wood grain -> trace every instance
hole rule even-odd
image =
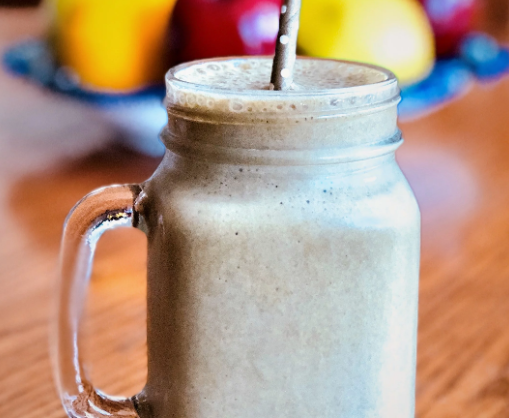
[[[497,83],[473,86],[466,95],[425,118],[401,124],[406,141],[398,154],[398,158],[416,194],[422,211],[423,227],[417,391],[417,417],[422,418],[509,418],[509,78]],[[0,416],[8,418],[61,418],[65,416],[53,387],[48,343],[48,322],[52,311],[55,276],[62,223],[68,211],[80,197],[95,188],[105,184],[141,181],[150,175],[159,161],[127,152],[119,144],[115,129],[95,111],[67,99],[46,94],[33,86],[0,72],[0,307]],[[130,395],[140,390],[145,379],[146,358],[145,337],[145,237],[137,231],[126,229],[106,235],[100,243],[92,279],[83,334],[84,349],[94,383],[109,393]],[[0,53],[12,41],[41,33],[45,24],[39,13],[32,11],[6,11],[0,9]]]

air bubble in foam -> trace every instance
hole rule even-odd
[[[242,111],[244,106],[243,105],[240,101],[232,101],[230,104],[230,109],[233,111],[238,112]]]
[[[191,106],[193,108],[196,103],[196,96],[193,94],[188,94],[186,99],[187,105]]]

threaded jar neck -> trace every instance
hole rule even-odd
[[[385,69],[363,64],[320,59],[300,58],[296,62],[295,89],[288,91],[269,91],[271,58],[267,57],[246,57],[205,60],[188,63],[172,68],[166,75],[168,124],[162,136],[165,146],[176,152],[193,152],[196,156],[207,155],[230,160],[233,156],[259,162],[280,160],[313,163],[359,158],[364,147],[368,153],[398,143],[397,110],[399,90],[395,76]]]

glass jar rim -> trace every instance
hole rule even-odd
[[[189,62],[175,66],[168,71],[165,77],[167,91],[165,100],[168,111],[172,110],[206,114],[227,113],[231,116],[261,114],[268,115],[289,112],[294,114],[307,113],[328,113],[339,114],[371,109],[393,105],[399,101],[399,89],[396,77],[392,72],[384,68],[369,64],[347,61],[305,57],[298,57],[298,60],[311,60],[317,63],[334,63],[348,67],[355,67],[371,71],[372,75],[376,74],[383,78],[379,81],[359,85],[299,90],[278,91],[266,89],[234,89],[214,85],[197,83],[179,78],[179,74],[188,69],[197,66],[226,63],[239,63],[247,60],[256,61],[272,61],[272,57],[266,56],[248,57],[236,57],[214,58]]]

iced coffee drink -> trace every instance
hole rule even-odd
[[[283,92],[270,90],[271,58],[235,58],[195,62],[176,67],[167,74],[168,125],[162,136],[168,151],[154,176],[143,184],[136,202],[137,225],[148,234],[148,382],[134,402],[141,418],[411,418],[414,414],[414,395],[419,252],[419,212],[412,193],[393,156],[401,141],[396,121],[399,92],[394,75],[382,69],[354,63],[312,59],[297,59],[292,90]]]

